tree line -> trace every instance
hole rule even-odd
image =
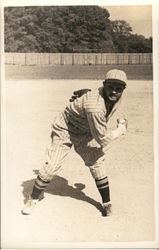
[[[110,15],[107,9],[97,6],[38,6],[34,7],[6,7],[4,10],[4,26],[5,52],[27,52],[50,53],[94,52],[113,53],[152,53],[152,37],[147,39],[142,35],[132,33],[133,31],[131,26],[125,20],[118,20],[112,21],[109,19]]]

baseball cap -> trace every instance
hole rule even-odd
[[[125,87],[127,82],[127,77],[125,72],[121,70],[115,69],[111,69],[113,70],[108,71],[106,75],[105,81],[103,82],[108,83],[106,82],[113,83],[119,83],[124,85]]]

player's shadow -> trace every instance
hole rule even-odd
[[[60,176],[56,175],[53,179],[49,184],[47,188],[45,189],[45,193],[49,193],[53,195],[57,195],[70,197],[75,199],[90,203],[90,204],[94,206],[102,213],[102,208],[101,204],[85,194],[82,190],[85,188],[85,185],[81,183],[75,183],[74,186],[69,185],[67,180],[64,178]],[[22,192],[24,197],[24,202],[28,196],[29,195],[31,194],[35,179],[31,179],[31,180],[24,181],[22,184],[23,190]],[[38,171],[34,170],[35,173],[38,173],[36,172]],[[41,200],[43,197],[42,195]]]

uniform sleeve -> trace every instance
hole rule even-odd
[[[90,128],[91,133],[95,140],[103,147],[105,147],[112,139],[112,133],[107,130],[106,122],[106,118],[104,114],[105,113],[97,112],[89,112],[91,113],[87,113],[87,117]]]

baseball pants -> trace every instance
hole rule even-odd
[[[100,145],[94,140],[90,134],[81,134],[75,133],[74,128],[69,125],[69,131],[68,126],[64,119],[61,117],[58,123],[54,124],[49,144],[46,150],[46,160],[44,165],[39,171],[39,176],[43,181],[48,182],[52,179],[54,175],[56,175],[61,168],[66,156],[72,147],[73,145],[75,151],[81,156],[86,166],[88,166],[92,175],[94,179],[98,180],[103,178],[106,176],[104,164],[105,156]]]

